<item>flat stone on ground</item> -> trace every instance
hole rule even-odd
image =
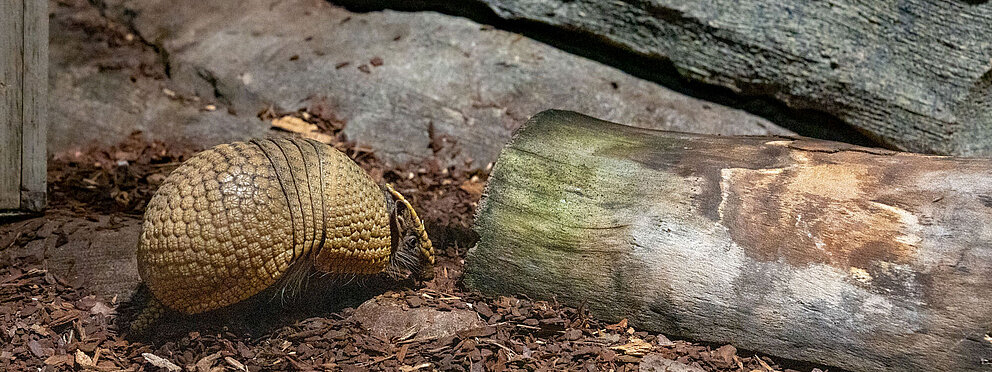
[[[455,308],[448,311],[441,311],[434,307],[422,307],[412,308],[404,305],[408,302],[398,299],[394,299],[383,294],[360,305],[355,311],[354,316],[373,336],[383,340],[391,340],[395,341],[400,339],[427,340],[453,336],[460,332],[485,326],[485,322],[481,320],[475,311]]]
[[[639,365],[639,370],[643,372],[705,372],[702,368],[687,365],[683,363],[674,360],[668,359],[657,353],[653,353],[645,356],[641,361]]]
[[[108,297],[117,296],[119,301],[126,301],[133,293],[140,282],[135,255],[140,235],[141,221],[131,217],[102,215],[93,219],[56,213],[0,227],[0,242],[14,241],[18,235],[37,228],[36,239],[21,247],[14,246],[8,251],[0,251],[13,257],[35,256],[38,260],[46,259],[50,273],[70,283],[84,287],[91,293]]]

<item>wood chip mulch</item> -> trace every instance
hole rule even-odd
[[[553,303],[509,297],[491,299],[468,293],[442,293],[429,289],[394,291],[384,295],[404,299],[410,307],[431,307],[439,310],[468,309],[477,312],[487,325],[434,340],[379,339],[372,336],[351,317],[354,310],[349,307],[333,314],[300,320],[255,337],[231,332],[222,324],[211,324],[173,340],[135,341],[122,337],[114,321],[117,304],[113,300],[86,294],[85,289],[74,287],[46,271],[42,262],[25,269],[21,260],[18,266],[5,265],[0,274],[0,370],[87,370],[106,371],[125,370],[252,371],[271,370],[414,371],[419,370],[490,371],[513,370],[546,371],[571,370],[598,371],[636,371],[644,355],[655,354],[708,371],[782,371],[774,359],[740,353],[732,346],[706,346],[633,329],[623,321],[617,324],[602,324],[579,310]]]

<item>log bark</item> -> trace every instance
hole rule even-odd
[[[742,348],[859,371],[985,370],[992,355],[992,295],[992,160],[910,154],[802,138],[772,137],[723,137],[637,129],[564,111],[546,111],[534,117],[514,135],[494,166],[475,224],[481,240],[468,254],[466,284],[487,294],[522,294],[541,299],[553,299],[576,306],[584,303],[597,317],[613,322],[626,317],[635,327],[698,340],[731,343]]]

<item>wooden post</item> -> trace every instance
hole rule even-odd
[[[42,211],[46,202],[46,134],[48,70],[48,13],[46,0],[0,0],[0,83],[0,210]]]
[[[466,257],[466,285],[488,294],[523,294],[536,299],[552,299],[588,309],[605,321],[627,318],[633,326],[699,340],[733,344],[741,348],[860,371],[989,371],[992,353],[992,160],[917,155],[802,138],[764,137],[725,137],[645,130],[611,123],[569,112],[551,111],[536,115],[517,132],[495,163],[475,224],[481,239]]]

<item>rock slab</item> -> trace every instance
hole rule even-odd
[[[639,364],[639,370],[643,372],[706,372],[701,368],[687,365],[683,363],[674,360],[668,359],[657,353],[646,355]]]
[[[90,218],[54,213],[45,216],[0,226],[0,264],[7,258],[20,258],[31,257],[38,262],[46,261],[51,273],[73,285],[77,285],[87,289],[90,293],[108,297],[115,297],[124,302],[132,296],[140,281],[135,256],[141,229],[141,220],[124,216],[101,216]],[[22,246],[12,244],[23,234],[34,234],[35,238]]]
[[[421,341],[453,336],[460,332],[485,326],[485,322],[481,320],[475,311],[460,309],[453,309],[449,311],[442,311],[432,307],[423,307],[411,308],[406,306],[406,302],[382,295],[367,301],[357,308],[354,314],[355,318],[374,336],[382,340],[391,340],[395,341],[410,340]]]
[[[47,143],[49,154],[55,156],[87,150],[91,146],[110,146],[118,144],[135,131],[141,131],[144,138],[203,148],[226,142],[265,135],[269,125],[255,117],[255,113],[236,115],[222,108],[210,110],[208,106],[217,102],[176,95],[174,85],[166,76],[161,57],[131,32],[123,22],[110,20],[93,5],[84,0],[50,1],[49,114]]]
[[[105,0],[108,16],[127,21],[142,39],[154,44],[167,58],[171,79],[195,96],[214,98],[239,114],[256,113],[270,107],[281,112],[316,106],[346,122],[345,135],[372,150],[389,164],[420,160],[433,155],[432,144],[443,138],[450,146],[451,161],[466,161],[479,168],[494,160],[514,129],[532,115],[548,108],[569,109],[609,119],[660,129],[723,134],[786,134],[791,133],[757,116],[692,98],[594,61],[573,55],[515,33],[501,31],[461,18],[430,12],[411,13],[391,11],[356,13],[320,0],[261,1],[169,1],[161,0],[133,1]]]
[[[554,27],[613,48],[655,60],[659,70],[675,68],[682,76],[752,95],[773,96],[795,108],[808,108],[831,113],[895,149],[953,155],[992,155],[992,43],[992,4],[986,1],[948,0],[928,1],[924,0],[894,1],[835,0],[827,1],[723,0],[696,2],[673,0],[621,1],[581,0],[474,0],[453,4],[442,0],[398,1],[369,1],[341,0],[345,4],[368,7],[372,4],[407,9],[437,9],[464,14],[478,14],[481,6],[504,20]]]

